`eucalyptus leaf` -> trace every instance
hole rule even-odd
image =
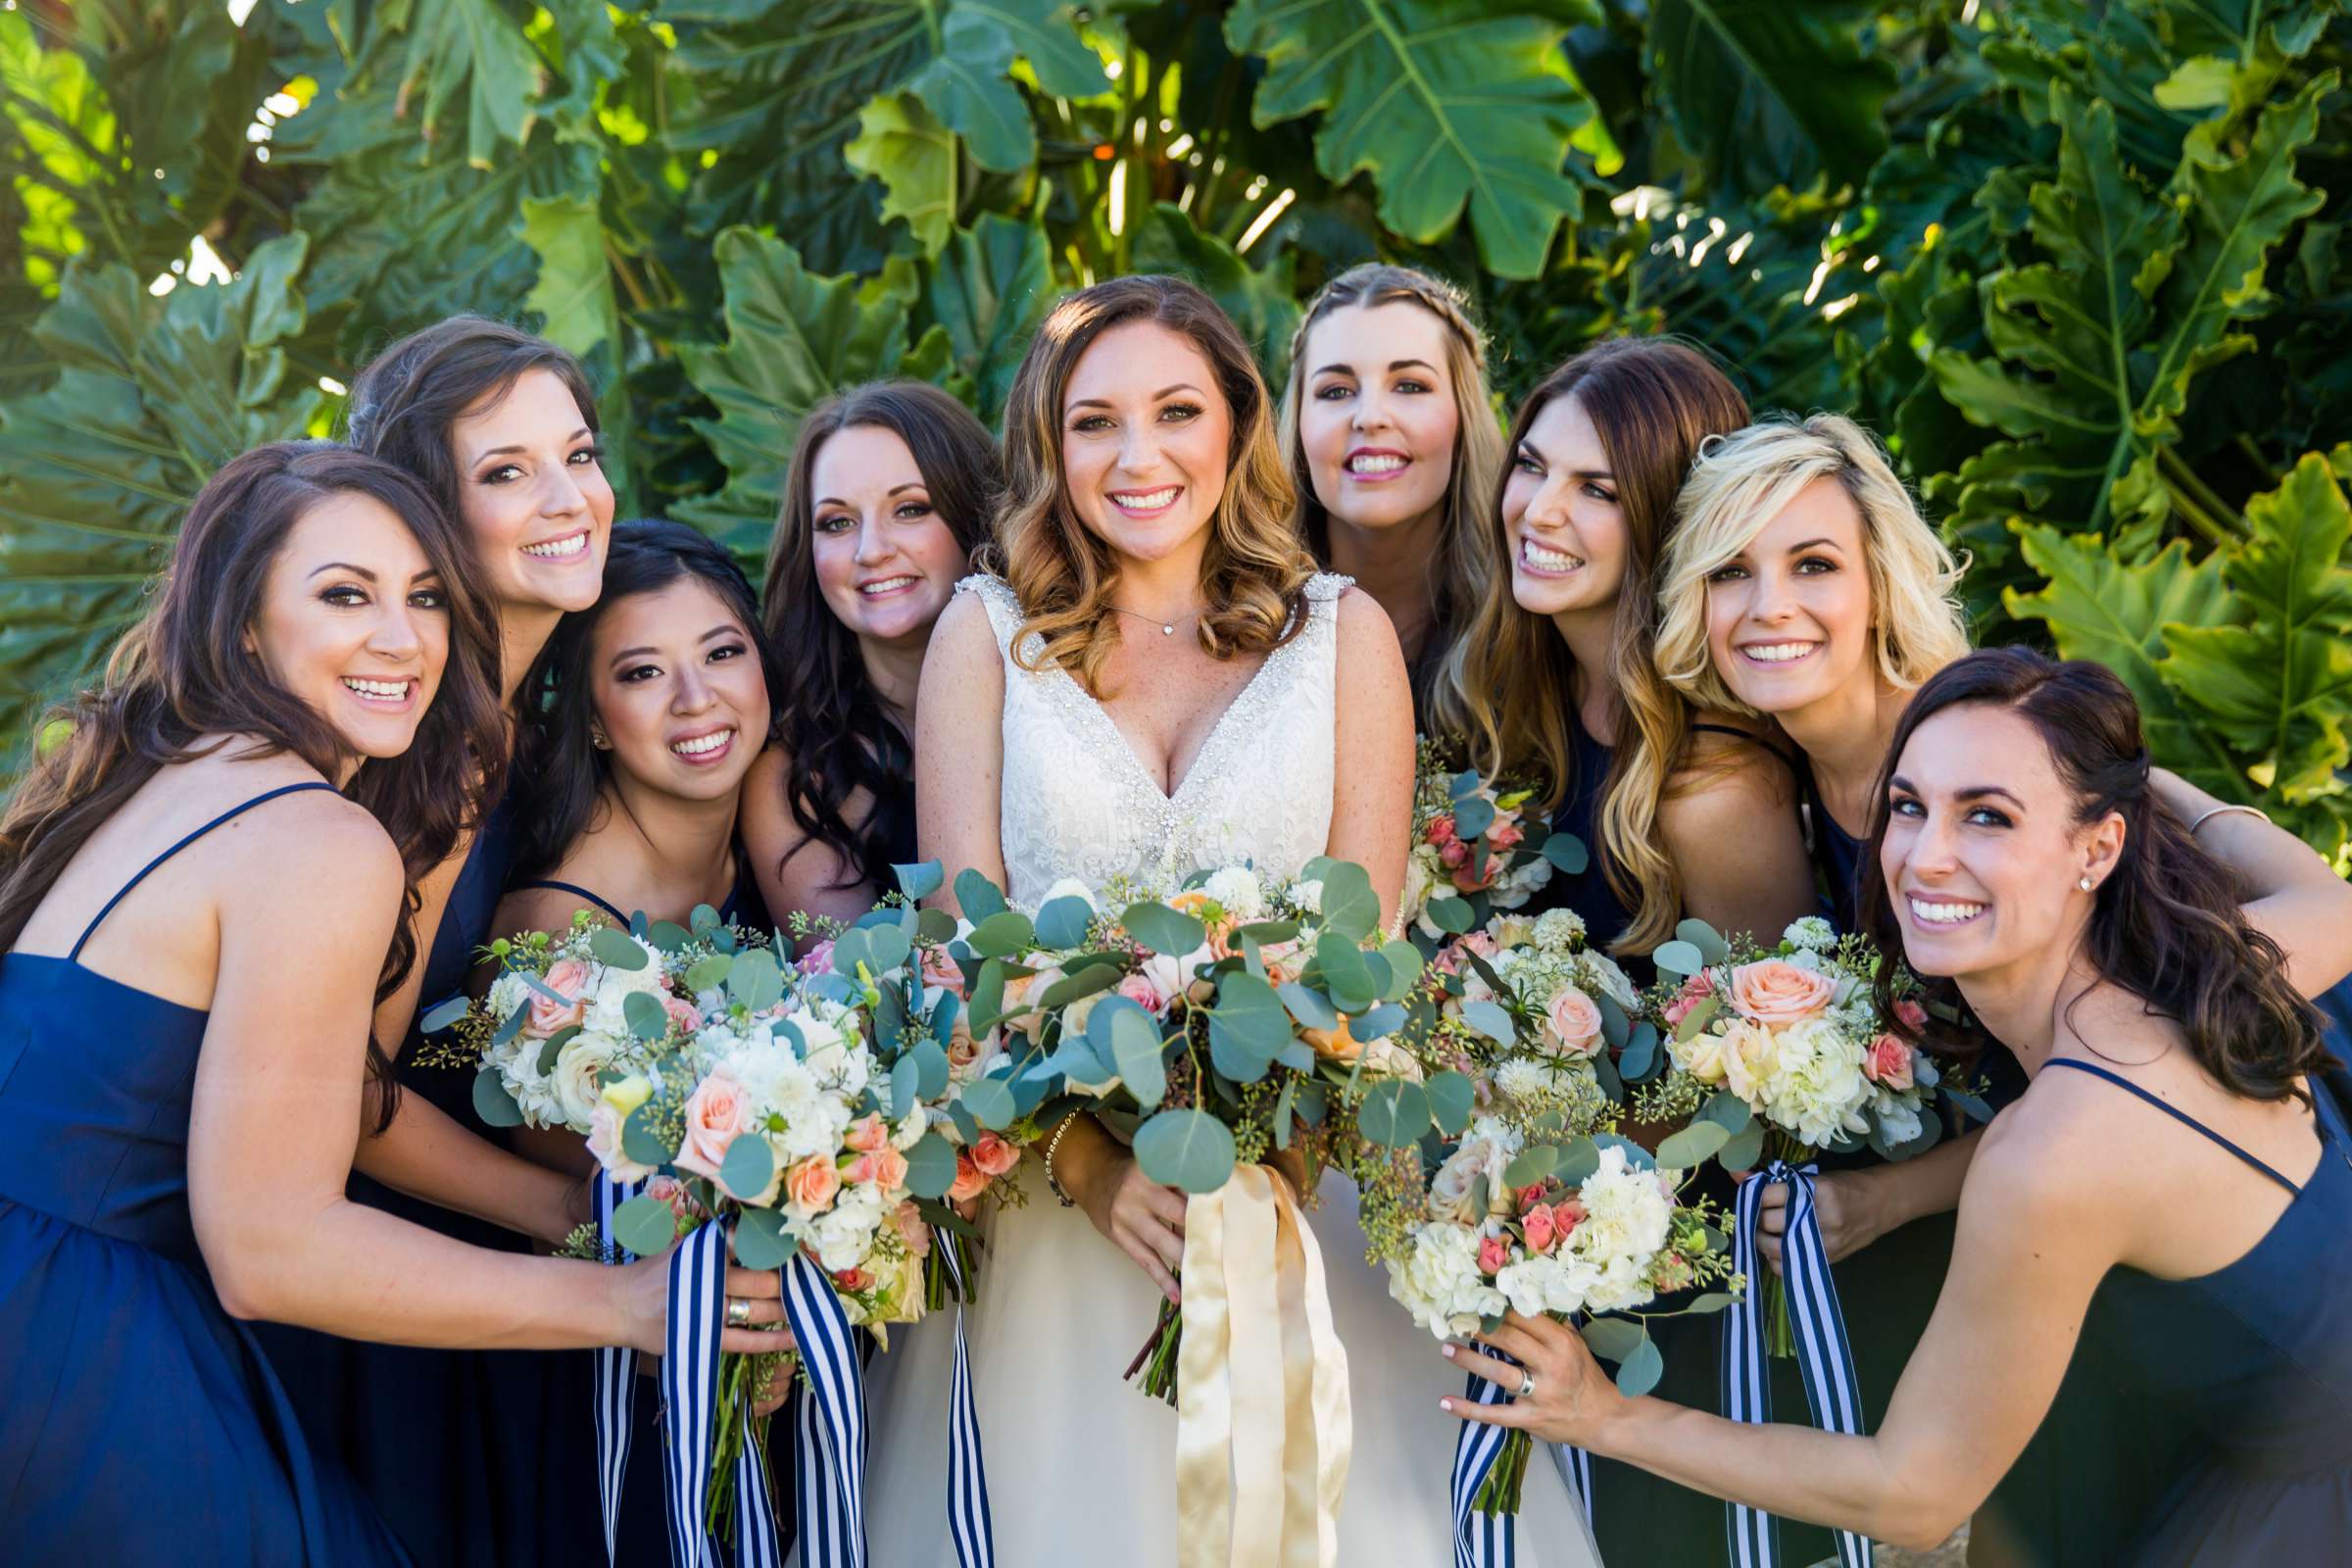
[[[915,1043],[902,1061],[912,1063],[917,1074],[914,1093],[917,1098],[926,1101],[935,1100],[945,1093],[951,1076],[951,1065],[946,1051],[935,1039],[925,1039]]]
[[[1078,947],[1085,943],[1096,910],[1085,899],[1068,895],[1049,901],[1038,912],[1035,934],[1038,944],[1049,949],[1068,949]]]
[[[1565,1186],[1578,1187],[1598,1169],[1600,1161],[1600,1148],[1593,1138],[1585,1136],[1572,1141],[1561,1149],[1554,1173]]]
[[[914,1055],[910,1053],[902,1055],[892,1064],[888,1078],[890,1090],[890,1120],[902,1121],[910,1113],[916,1101],[921,1073]]]
[[[666,1203],[648,1196],[640,1195],[623,1202],[613,1210],[611,1226],[614,1243],[640,1257],[655,1256],[667,1250],[677,1237],[677,1223],[675,1215]]]
[[[1277,993],[1298,1022],[1305,1027],[1329,1030],[1338,1027],[1340,1014],[1327,998],[1296,980],[1277,987]]]
[[[420,1032],[429,1035],[448,1029],[464,1019],[471,1009],[472,1000],[463,994],[445,1000],[424,1012],[419,1021]]]
[[[918,903],[936,893],[944,883],[943,863],[934,859],[906,864],[893,864],[892,868],[900,893],[910,903]]]
[[[1662,974],[1686,977],[1698,973],[1706,966],[1700,948],[1687,941],[1675,940],[1660,945],[1651,956],[1654,964]]]
[[[954,881],[956,900],[964,918],[977,923],[1005,910],[1007,906],[1003,891],[979,871],[968,868],[958,872]]]
[[[625,996],[623,1004],[624,1018],[632,1034],[640,1041],[651,1042],[662,1040],[668,1032],[670,1027],[669,1016],[662,1002],[649,993],[631,992]]]
[[[1621,1361],[1616,1381],[1620,1393],[1629,1397],[1640,1397],[1655,1388],[1663,1372],[1662,1356],[1654,1342],[1644,1334],[1639,1345]]]
[[[733,967],[735,959],[731,955],[713,954],[698,959],[686,969],[683,978],[687,990],[698,996],[705,992],[724,985]]]
[[[610,926],[595,926],[589,933],[589,947],[594,957],[606,966],[624,971],[633,972],[644,969],[650,960],[639,941]]]
[[[1726,962],[1731,957],[1731,949],[1725,938],[1705,921],[1695,918],[1685,918],[1675,928],[1675,938],[1690,945],[1697,949],[1706,964],[1712,965]]]
[[[1380,903],[1371,886],[1369,875],[1361,865],[1345,861],[1326,861],[1321,879],[1320,916],[1322,930],[1358,943],[1373,934],[1380,924]]]
[[[504,1084],[498,1069],[485,1065],[477,1071],[473,1084],[472,1099],[475,1112],[486,1125],[501,1128],[520,1126],[524,1121],[523,1113]]]
[[[917,1198],[936,1200],[943,1199],[954,1184],[957,1173],[956,1151],[947,1139],[935,1131],[928,1132],[906,1151],[907,1169],[906,1184],[908,1191]]]
[[[773,1151],[762,1136],[739,1136],[733,1140],[721,1164],[719,1179],[729,1195],[742,1201],[752,1201],[760,1198],[775,1175],[775,1160]]]
[[[1690,1170],[1716,1153],[1729,1143],[1732,1134],[1719,1123],[1700,1119],[1662,1139],[1655,1152],[1656,1161],[1663,1169]]]
[[[1006,910],[989,916],[980,922],[969,935],[968,941],[974,952],[986,957],[1007,957],[1031,948],[1035,935],[1032,921],[1018,911]]]
[[[1481,1035],[1498,1044],[1509,1045],[1516,1037],[1516,1025],[1509,1012],[1500,1004],[1492,1001],[1482,1000],[1464,1004],[1460,1014],[1464,1023]]]
[[[1590,856],[1586,845],[1575,835],[1563,832],[1553,832],[1546,837],[1542,848],[1542,856],[1559,871],[1571,876],[1584,874],[1590,863]]]
[[[773,955],[762,949],[754,949],[736,955],[727,981],[729,999],[754,1012],[761,1011],[775,1004],[783,996],[783,978]]]
[[[1580,1331],[1592,1352],[1601,1359],[1623,1362],[1647,1337],[1639,1323],[1621,1317],[1594,1317],[1582,1325]]]
[[[1215,1192],[1229,1180],[1238,1154],[1231,1132],[1216,1118],[1198,1108],[1162,1110],[1138,1126],[1131,1146],[1138,1163],[1150,1179],[1195,1195]]]
[[[1514,1156],[1505,1169],[1503,1181],[1513,1189],[1524,1188],[1544,1181],[1557,1169],[1561,1151],[1554,1147],[1542,1144],[1530,1144]]]
[[[1429,922],[1449,935],[1458,935],[1468,932],[1475,922],[1472,906],[1465,900],[1449,895],[1440,895],[1430,899],[1425,907],[1425,915]]]
[[[1699,1119],[1719,1124],[1731,1135],[1737,1135],[1744,1131],[1754,1119],[1753,1111],[1740,1096],[1729,1090],[1719,1090],[1702,1104],[1698,1113]]]
[[[1411,995],[1421,976],[1424,961],[1419,950],[1407,941],[1392,939],[1380,951],[1380,955],[1389,966],[1390,979],[1382,994],[1386,1001],[1401,1002]]]
[[[1016,1118],[1018,1111],[1011,1089],[1002,1077],[992,1076],[977,1079],[965,1086],[959,1101],[982,1127],[992,1131],[1002,1131]]]
[[[1181,957],[1191,954],[1203,945],[1206,939],[1206,928],[1199,919],[1155,902],[1139,902],[1128,906],[1120,916],[1120,923],[1134,940],[1150,951],[1162,955]]]
[[[1432,1120],[1430,1101],[1422,1086],[1402,1079],[1389,1079],[1377,1084],[1366,1094],[1357,1113],[1357,1128],[1366,1140],[1381,1147],[1396,1149],[1410,1147],[1430,1128]]]
[[[1740,1299],[1736,1294],[1713,1292],[1702,1294],[1688,1304],[1684,1309],[1688,1313],[1695,1315],[1709,1314],[1724,1309]]]
[[[1344,1012],[1352,1014],[1367,1009],[1379,1000],[1379,991],[1361,951],[1352,940],[1339,933],[1327,931],[1318,938],[1315,950],[1315,966],[1334,1004]]]
[[[1044,1010],[1056,1010],[1082,999],[1110,989],[1119,983],[1122,972],[1108,964],[1093,964],[1063,976],[1033,999],[1035,1005]]]
[[[646,939],[657,949],[666,955],[681,953],[692,941],[691,933],[685,928],[667,919],[652,922]]]
[[[773,1208],[750,1208],[741,1212],[730,1235],[735,1258],[742,1267],[759,1270],[781,1269],[797,1250],[797,1240],[786,1232],[783,1214]],[[756,1140],[738,1140],[737,1147]]]
[[[1114,1064],[1123,1083],[1145,1112],[1155,1109],[1165,1094],[1167,1085],[1159,1028],[1140,1005],[1114,1010],[1109,1026],[1109,1038]]]
[[[1745,1129],[1731,1136],[1716,1156],[1721,1167],[1726,1171],[1737,1172],[1755,1168],[1762,1154],[1764,1124],[1759,1120],[1752,1120]]]
[[[654,1102],[649,1101],[630,1114],[622,1124],[622,1152],[629,1160],[641,1165],[660,1167],[668,1164],[673,1152],[653,1129],[649,1113],[654,1109]]]
[[[1432,1117],[1439,1130],[1450,1137],[1457,1136],[1467,1127],[1475,1106],[1475,1086],[1470,1078],[1457,1071],[1447,1070],[1433,1074],[1423,1083]]]

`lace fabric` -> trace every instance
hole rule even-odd
[[[1270,876],[1287,877],[1327,847],[1335,780],[1337,601],[1351,579],[1326,573],[1311,578],[1303,591],[1308,625],[1269,657],[1219,718],[1173,796],[1144,768],[1115,721],[1070,673],[1057,667],[1026,670],[1012,659],[1013,639],[1024,617],[1010,586],[994,576],[970,576],[958,586],[981,597],[1005,662],[1000,835],[1011,902],[1033,908],[1054,882],[1068,875],[1097,890],[1119,876],[1155,879],[1205,867],[1249,862]]]

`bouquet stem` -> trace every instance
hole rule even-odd
[[[1503,1443],[1474,1499],[1474,1505],[1480,1513],[1491,1517],[1516,1515],[1521,1510],[1524,1480],[1532,1446],[1527,1431],[1520,1429],[1505,1429]]]
[[[1144,1344],[1124,1375],[1126,1380],[1133,1381],[1141,1374],[1140,1388],[1142,1392],[1172,1406],[1177,1403],[1177,1369],[1182,1334],[1181,1307],[1163,1298],[1152,1334]]]
[[[1766,1268],[1750,1287],[1758,1291],[1768,1355],[1782,1359],[1792,1359],[1796,1353],[1786,1285],[1783,1273]],[[1783,1131],[1775,1129],[1767,1135],[1767,1156],[1796,1167],[1815,1156],[1812,1151]]]
[[[731,1546],[734,1543],[736,1466],[747,1441],[747,1427],[740,1413],[779,1377],[791,1377],[795,1370],[790,1352],[756,1355],[727,1354],[721,1357],[711,1482],[707,1498],[705,1526],[717,1539]],[[767,1417],[760,1417],[749,1423],[748,1440],[764,1458]]]

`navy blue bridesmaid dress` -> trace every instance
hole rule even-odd
[[[274,1326],[264,1339],[316,1445],[341,1457],[419,1562],[456,1568],[577,1567],[603,1560],[586,1351],[446,1350],[355,1342]],[[512,796],[489,814],[469,850],[432,942],[419,994],[418,1018],[444,999],[463,994],[479,948],[491,938],[495,910],[512,871],[516,836]],[[474,1246],[526,1253],[532,1243],[497,1226],[407,1197],[355,1172],[348,1188],[352,1198]],[[471,1109],[472,1073],[416,1063],[421,1032],[413,1026],[397,1064],[403,1095],[419,1095],[476,1133],[493,1136]]]
[[[77,955],[122,897],[178,850],[240,812],[290,792],[332,788],[318,781],[270,791],[217,818],[149,863],[98,913],[67,958],[11,952],[0,961],[0,1560],[31,1564],[403,1565],[411,1560],[338,1463],[314,1451],[283,1387],[247,1326],[221,1309],[198,1248],[189,1207],[187,1143],[193,1083],[208,1015],[81,966]]]

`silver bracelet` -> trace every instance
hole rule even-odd
[[[2209,808],[2197,816],[2188,826],[2188,831],[2192,836],[2205,822],[2218,815],[2230,813],[2241,813],[2256,817],[2269,825],[2272,820],[2266,812],[2254,807],[2236,804],[2226,804]]]

